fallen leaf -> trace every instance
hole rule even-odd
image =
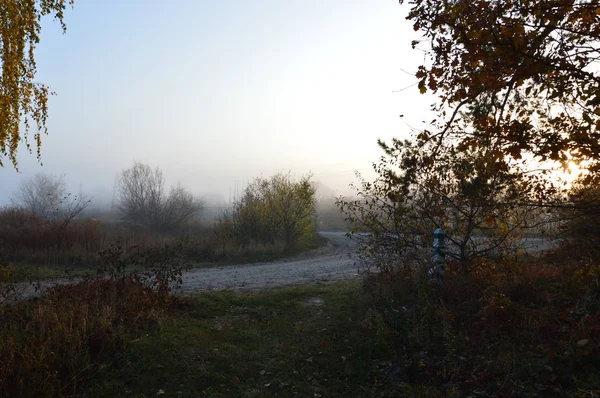
[[[579,340],[577,343],[578,346],[583,346],[587,344],[589,340],[587,339],[581,339],[583,340]]]

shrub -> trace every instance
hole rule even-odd
[[[257,178],[245,189],[241,198],[235,202],[231,214],[227,215],[223,224],[231,228],[231,233],[235,240],[243,246],[253,243],[273,244],[282,241],[287,251],[291,251],[305,248],[314,244],[316,233],[316,209],[315,189],[310,180],[310,176],[302,177],[299,181],[294,181],[289,174],[278,174],[268,179]]]
[[[394,349],[389,356],[398,359],[404,383],[428,388],[432,396],[470,396],[474,394],[489,396],[569,396],[594,391],[598,384],[600,345],[600,297],[598,293],[600,267],[592,261],[573,261],[553,264],[537,259],[530,263],[516,265],[509,262],[500,263],[490,261],[467,275],[462,274],[460,264],[456,262],[448,264],[443,291],[434,294],[423,275],[413,273],[402,267],[368,276],[363,283],[364,311],[366,319],[379,319],[379,329],[384,330]]]
[[[166,305],[152,289],[129,280],[115,281],[97,281],[58,287],[50,290],[39,299],[0,306],[0,315],[3,321],[0,325],[0,397],[35,396],[66,396],[74,394],[102,361],[112,358],[135,336],[156,327],[165,315]]]
[[[97,272],[97,278],[121,281],[130,280],[156,290],[161,297],[166,297],[172,289],[182,284],[182,272],[189,267],[181,256],[182,245],[174,246],[167,244],[160,246],[138,246],[124,247],[121,241],[117,241],[112,247],[100,253],[103,265]]]

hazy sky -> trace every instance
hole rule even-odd
[[[411,39],[419,38],[405,18],[408,5],[400,6],[396,0],[316,0],[294,1],[268,0],[245,1],[159,0],[76,0],[75,8],[66,12],[67,33],[63,36],[58,24],[47,18],[37,51],[38,79],[58,94],[50,99],[49,135],[44,137],[42,153],[43,166],[23,150],[19,156],[21,173],[6,165],[0,172],[0,203],[6,203],[19,181],[40,171],[66,175],[69,184],[102,201],[111,196],[116,173],[137,160],[162,168],[169,182],[180,182],[197,194],[221,194],[226,200],[232,190],[254,177],[289,170],[299,175],[312,171],[316,179],[343,194],[354,179],[353,170],[367,171],[380,154],[376,144],[377,138],[406,137],[409,131],[405,122],[416,126],[424,119],[431,99],[420,95],[415,86],[398,92],[416,81],[402,69],[413,73],[424,55],[410,48]]]

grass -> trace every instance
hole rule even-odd
[[[98,369],[98,365],[106,360],[111,360],[134,336],[156,329],[167,316],[169,305],[151,289],[128,281],[97,281],[53,288],[41,298],[9,304],[0,304],[0,397],[67,396],[77,391]]]
[[[119,396],[146,397],[159,395],[167,397],[273,397],[277,396],[322,397],[370,397],[565,396],[597,396],[600,392],[600,294],[596,282],[600,268],[594,266],[573,268],[530,264],[506,276],[501,269],[490,269],[463,280],[449,269],[446,292],[434,293],[401,278],[389,279],[384,275],[362,282],[346,282],[329,285],[290,288],[247,295],[219,292],[186,297],[172,321],[153,334],[141,336],[115,362],[107,363],[80,397]]]
[[[386,377],[376,372],[377,358],[386,358],[389,349],[384,338],[374,335],[367,339],[358,327],[357,283],[339,283],[332,285],[294,288],[248,295],[240,295],[224,292],[196,295],[187,298],[185,307],[169,326],[164,327],[157,333],[141,337],[121,357],[118,363],[106,367],[95,378],[95,382],[80,396],[91,397],[116,396],[154,396],[158,394],[167,397],[264,397],[287,396],[311,397],[328,396],[371,396]]]
[[[538,259],[526,264],[495,264],[487,262],[469,276],[461,276],[450,263],[443,288],[430,286],[411,272],[381,273],[362,281],[288,288],[244,295],[227,292],[218,292],[181,296],[167,300],[139,286],[105,282],[57,288],[41,299],[2,307],[0,381],[13,383],[16,393],[2,392],[1,396],[60,396],[72,393],[80,397],[201,397],[291,397],[366,397],[593,396],[600,395],[600,267],[593,261],[551,263],[550,259]]]

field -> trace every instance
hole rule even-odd
[[[3,358],[12,358],[0,370],[4,396],[30,396],[39,390],[48,396],[74,395],[84,397],[117,396],[221,397],[306,396],[390,396],[441,397],[452,396],[594,396],[600,392],[600,296],[598,288],[599,268],[589,263],[552,263],[546,258],[514,268],[496,265],[465,279],[450,268],[444,288],[429,288],[405,273],[373,275],[361,281],[293,287],[253,293],[214,292],[170,297],[149,290],[124,288],[116,281],[61,287],[38,300],[3,306]],[[16,360],[21,369],[36,370],[36,379],[14,370]],[[78,304],[65,312],[64,300]]]

